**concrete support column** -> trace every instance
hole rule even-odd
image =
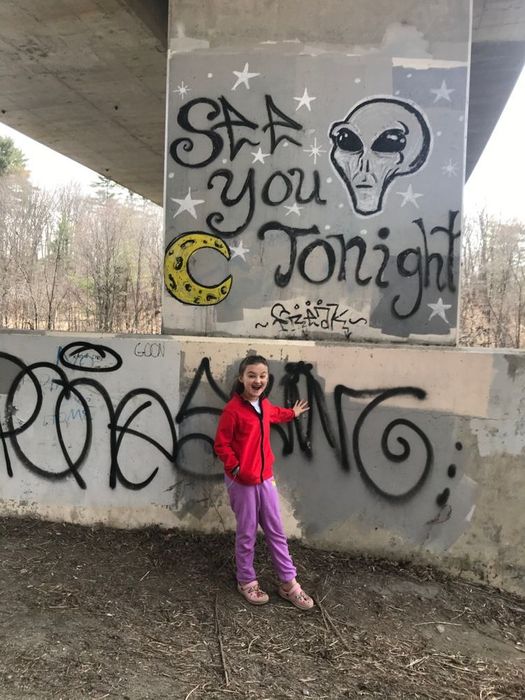
[[[166,194],[166,247],[163,322],[165,332],[249,337],[454,343],[456,336],[462,188],[464,167],[470,19],[469,0],[367,2],[363,0],[289,0],[264,3],[216,0],[200,3],[172,0],[170,18]]]

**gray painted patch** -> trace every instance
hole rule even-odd
[[[226,243],[232,255],[229,259],[206,263],[200,252],[190,264],[196,280],[205,286],[232,274],[231,290],[211,307],[165,295],[163,314],[165,329],[192,332],[205,328],[211,334],[337,340],[381,339],[382,335],[404,339],[442,338],[443,343],[453,342],[456,330],[458,239],[449,247],[446,231],[451,211],[461,210],[466,69],[443,61],[436,68],[430,60],[420,68],[397,67],[389,55],[350,56],[328,51],[316,56],[301,54],[301,44],[260,47],[256,53],[204,51],[190,55],[172,54],[168,98],[168,144],[166,219],[166,245],[186,232],[201,231]],[[392,308],[392,300],[398,297],[398,314]],[[459,216],[453,228],[459,235]],[[443,267],[439,280],[435,269]],[[233,332],[226,326],[236,321]]]
[[[522,354],[506,354],[504,357],[507,363],[508,370],[508,376],[513,380],[521,373],[525,372],[525,356]]]
[[[274,469],[277,482],[282,485],[301,528],[307,537],[313,537],[351,519],[364,525],[399,533],[406,540],[442,551],[450,546],[468,526],[467,517],[474,503],[474,492],[464,474],[465,452],[460,438],[462,427],[461,419],[424,409],[427,399],[422,386],[403,391],[404,401],[409,401],[409,408],[398,408],[394,397],[379,401],[370,411],[371,402],[385,393],[384,389],[368,392],[361,398],[343,397],[341,401],[342,434],[339,429],[338,414],[334,394],[326,393],[321,370],[314,365],[290,364],[284,358],[282,362],[270,362],[270,370],[275,376],[270,398],[276,405],[285,405],[287,380],[298,387],[303,397],[312,391],[310,415],[299,420],[306,449],[302,449],[296,424],[281,425],[285,436],[276,429],[272,430],[271,438],[276,461]],[[222,468],[203,436],[214,437],[217,417],[206,413],[207,409],[224,405],[206,383],[201,383],[189,407],[200,407],[201,412],[182,420],[180,434],[185,443],[179,455],[178,464],[204,483],[222,480]],[[238,367],[231,365],[220,388],[228,393]],[[322,421],[334,439],[333,447],[329,443]],[[353,381],[343,376],[341,381],[351,390]],[[307,441],[308,420],[312,420],[312,431]],[[342,458],[346,439],[347,466]]]
[[[4,358],[0,358],[0,394],[7,394],[14,380],[21,370],[19,366],[12,362]]]

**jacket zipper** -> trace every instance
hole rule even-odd
[[[265,463],[264,456],[264,433],[263,412],[263,408],[261,400],[259,400],[259,406],[261,410],[258,414],[260,420],[261,438],[261,469],[260,480],[263,484],[263,475]]]
[[[244,399],[248,404],[252,410],[256,413],[258,418],[259,418],[261,435],[260,443],[261,459],[261,463],[260,482],[263,483],[263,475],[265,463],[264,454],[264,434],[263,413],[263,409],[262,402],[263,401],[259,400],[259,406],[261,410],[259,413],[252,404],[248,400]]]

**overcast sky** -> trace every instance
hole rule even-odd
[[[464,191],[464,212],[467,216],[473,215],[482,208],[504,219],[518,218],[525,221],[525,194],[524,189],[525,139],[523,135],[523,126],[525,122],[525,69],[524,69],[501,117]],[[43,188],[51,188],[74,181],[78,182],[86,193],[90,191],[90,184],[97,178],[98,174],[11,129],[0,123],[0,135],[10,135],[26,156],[33,184]]]
[[[464,190],[464,211],[468,216],[483,207],[505,219],[517,218],[525,221],[525,193],[524,189],[525,139],[523,134],[525,121],[525,69],[524,69],[485,149]]]

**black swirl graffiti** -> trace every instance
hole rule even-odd
[[[81,370],[85,372],[110,372],[118,370],[122,365],[122,359],[118,353],[109,347],[97,344],[93,344],[88,342],[73,342],[59,349],[58,357],[59,361],[64,367],[75,370]]]
[[[361,412],[355,423],[352,435],[352,449],[356,466],[365,484],[373,491],[385,499],[395,502],[402,502],[408,500],[419,491],[429,476],[434,460],[432,444],[424,432],[414,423],[404,418],[398,418],[391,421],[384,431],[381,438],[381,447],[384,455],[390,462],[399,463],[409,459],[412,447],[404,437],[397,437],[398,451],[394,451],[390,446],[390,438],[396,428],[402,425],[417,435],[423,444],[425,451],[425,460],[418,478],[410,488],[401,493],[392,493],[380,487],[372,477],[367,469],[360,444],[360,435],[364,423],[374,409],[385,401],[396,396],[412,396],[420,401],[426,398],[426,392],[421,389],[412,387],[400,387],[392,389],[355,390],[343,385],[337,385],[334,390],[334,400],[338,431],[338,440],[336,439],[329,416],[323,390],[318,380],[313,374],[312,364],[301,362],[286,364],[284,377],[281,381],[284,387],[286,405],[291,405],[300,398],[299,383],[302,377],[306,384],[306,396],[311,408],[307,415],[306,431],[300,420],[295,422],[299,448],[306,456],[311,457],[313,453],[312,447],[314,416],[318,413],[322,431],[328,444],[336,453],[344,471],[350,472],[351,466],[342,397],[347,396],[360,399],[368,397],[374,397]],[[283,455],[291,454],[294,448],[293,427],[289,425],[287,436],[283,440]],[[449,491],[440,498],[446,502]]]
[[[88,387],[101,395],[107,409],[109,418],[110,467],[109,486],[114,489],[118,483],[131,490],[138,490],[147,486],[156,476],[159,467],[153,469],[147,478],[140,482],[133,482],[127,478],[119,461],[119,455],[125,435],[131,435],[152,445],[173,464],[176,460],[177,440],[175,425],[168,406],[159,394],[147,388],[136,389],[126,393],[115,409],[106,388],[94,379],[80,378],[70,381],[64,371],[58,366],[48,362],[39,362],[27,365],[13,355],[1,352],[0,359],[15,364],[20,370],[12,382],[7,396],[5,409],[6,427],[0,422],[0,430],[7,473],[13,478],[13,471],[8,446],[8,441],[21,463],[35,474],[50,480],[62,480],[71,475],[81,489],[86,489],[86,483],[79,471],[87,458],[93,440],[92,417],[89,404],[79,388]],[[58,444],[67,468],[57,471],[31,460],[20,443],[19,436],[33,425],[41,412],[43,401],[42,386],[36,374],[41,368],[57,375],[51,384],[59,389],[54,408],[54,422]],[[85,432],[80,453],[74,460],[64,439],[60,417],[63,402],[70,400],[72,396],[80,403],[85,420]],[[154,404],[159,406],[165,417],[172,446],[169,450],[145,433],[131,427],[137,415]],[[30,380],[35,393],[35,405],[29,417],[17,427],[13,424],[18,413],[15,403],[15,395],[26,379]],[[134,397],[148,397],[145,401],[133,412],[123,425],[119,424],[123,411]]]
[[[191,384],[176,416],[176,422],[181,423],[187,418],[196,415],[202,414],[221,415],[222,409],[205,405],[190,408],[190,405],[204,375],[205,376],[212,391],[217,396],[225,403],[229,400],[228,396],[219,386],[213,377],[211,371],[209,358],[203,358],[199,366],[196,371]],[[200,432],[193,432],[185,435],[179,439],[178,448],[180,449],[185,443],[197,440],[203,441],[210,445],[212,449],[214,441],[211,436]],[[199,473],[179,463],[178,467],[181,472],[193,478],[219,480],[222,478],[222,471],[212,475]]]
[[[9,448],[27,469],[42,478],[57,481],[72,477],[81,489],[87,489],[86,480],[81,472],[93,443],[92,412],[86,391],[94,392],[102,398],[108,416],[109,446],[109,487],[115,489],[118,484],[129,490],[142,490],[156,478],[159,467],[152,468],[142,481],[133,481],[126,475],[120,453],[128,435],[152,446],[180,473],[195,479],[216,481],[222,479],[222,470],[217,461],[217,471],[201,473],[185,462],[181,455],[181,448],[194,441],[205,443],[213,450],[213,434],[191,430],[178,438],[175,423],[182,425],[189,418],[207,414],[218,418],[229,397],[213,377],[209,358],[204,357],[195,371],[175,419],[162,395],[148,388],[131,389],[115,406],[106,388],[92,377],[79,377],[71,381],[60,366],[47,362],[38,362],[28,365],[15,356],[0,351],[0,361],[14,364],[16,374],[7,393],[5,407],[5,422],[0,421],[0,432],[7,474],[14,477]],[[407,462],[412,454],[412,444],[403,436],[394,437],[400,427],[416,436],[424,447],[424,462],[415,465],[418,478],[401,493],[394,493],[380,486],[371,474],[361,442],[362,428],[372,413],[386,401],[395,397],[411,397],[423,402],[427,393],[418,387],[399,387],[387,389],[356,390],[341,384],[336,386],[333,393],[337,430],[333,427],[324,389],[311,364],[300,361],[286,363],[280,385],[283,390],[284,405],[290,406],[305,396],[311,410],[304,416],[284,426],[272,426],[281,439],[283,456],[294,454],[296,442],[300,452],[310,460],[314,455],[314,441],[323,437],[336,456],[344,472],[350,472],[354,463],[365,485],[378,496],[393,503],[405,502],[416,494],[427,480],[434,464],[434,453],[431,441],[419,426],[404,417],[397,417],[388,423],[379,441],[383,455],[392,465]],[[43,400],[43,386],[39,374],[44,369],[50,378],[46,390],[57,393],[54,399],[54,421],[57,445],[65,463],[65,468],[57,469],[31,459],[22,445],[21,436],[28,432],[42,412]],[[73,399],[84,419],[85,429],[74,449],[67,446],[60,420],[62,406]],[[167,446],[136,427],[137,418],[153,407],[160,410],[166,425]],[[350,440],[351,454],[342,397],[368,401],[355,421]],[[15,399],[18,391],[27,384],[34,397],[26,418],[20,418]],[[204,379],[219,405],[210,405],[209,398],[193,406],[196,393]],[[448,486],[437,495],[436,502],[441,509],[445,506],[451,494]],[[445,469],[449,479],[456,478],[457,468],[454,463]],[[268,394],[275,390],[274,376],[270,375]],[[459,452],[463,446],[459,441],[454,447]],[[321,431],[315,429],[317,419],[320,423]],[[129,407],[130,412],[125,420],[123,415]]]
[[[347,440],[342,409],[342,396],[349,396],[355,398],[362,398],[372,396],[377,397],[370,401],[360,414],[355,424],[352,437],[353,456],[357,467],[366,485],[385,499],[396,501],[405,501],[415,494],[424,484],[430,472],[433,462],[433,448],[427,436],[418,426],[411,421],[401,418],[395,419],[387,425],[381,437],[381,446],[384,456],[393,463],[399,463],[405,461],[409,458],[411,451],[410,445],[405,438],[398,436],[397,440],[400,450],[396,452],[390,448],[390,438],[395,428],[402,425],[415,433],[421,440],[425,449],[425,462],[416,483],[404,492],[395,494],[382,489],[372,477],[366,467],[361,452],[360,435],[364,422],[373,410],[379,405],[390,398],[398,396],[412,396],[420,400],[426,399],[426,392],[421,389],[412,387],[402,387],[391,389],[363,390],[357,391],[341,385],[336,385],[334,393],[341,445],[342,465],[344,469],[349,470],[351,465],[348,459]]]
[[[291,406],[301,398],[299,390],[299,382],[303,376],[306,386],[306,399],[309,403],[310,409],[306,415],[307,426],[305,431],[301,421],[294,421],[300,450],[310,458],[313,456],[312,443],[315,412],[317,410],[324,435],[330,447],[337,450],[337,442],[331,426],[323,390],[319,382],[312,374],[313,365],[302,361],[294,363],[286,363],[285,368],[285,374],[281,381],[284,388],[284,400],[286,406]],[[284,444],[283,454],[292,454],[294,445],[293,424],[289,424],[287,439]]]

